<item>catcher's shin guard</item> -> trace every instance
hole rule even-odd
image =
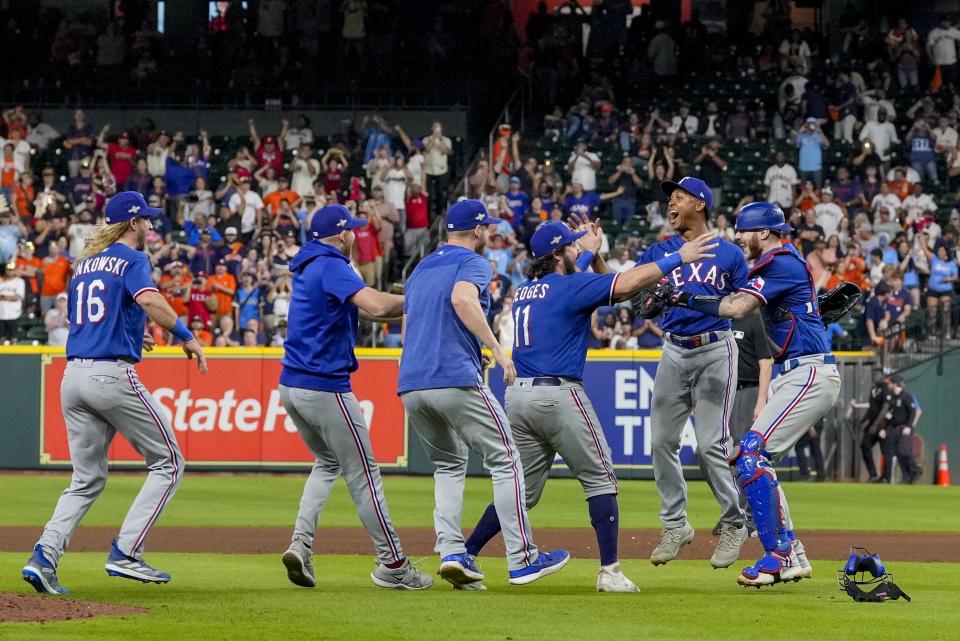
[[[763,448],[763,439],[759,433],[749,430],[740,443],[738,454],[734,462],[737,483],[746,498],[752,510],[760,541],[766,553],[762,571],[776,574],[783,565],[775,561],[788,559],[791,549],[791,544],[781,513],[777,477]]]

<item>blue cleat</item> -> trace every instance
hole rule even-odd
[[[550,574],[557,572],[564,567],[570,558],[569,552],[565,550],[555,550],[548,552],[541,552],[535,562],[525,568],[509,571],[509,582],[514,585],[522,585],[530,583]]]
[[[460,553],[442,557],[438,574],[445,580],[456,586],[466,585],[482,581],[485,578],[484,575],[476,565],[473,556],[467,553]]]
[[[36,545],[32,555],[22,570],[22,578],[26,581],[39,593],[61,595],[68,594],[69,590],[61,586],[58,580],[56,569],[53,565],[45,556],[40,545]]]
[[[110,556],[104,567],[108,575],[131,579],[145,583],[166,583],[171,580],[171,576],[148,565],[143,560],[125,555],[117,546],[116,540],[112,540]]]

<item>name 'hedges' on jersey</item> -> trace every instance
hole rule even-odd
[[[747,285],[749,270],[742,250],[738,245],[719,238],[715,257],[683,265],[665,277],[680,290],[695,295],[715,295],[724,296],[738,291]],[[661,327],[664,331],[685,336],[692,336],[708,332],[730,330],[732,321],[705,315],[692,309],[680,307],[669,307],[665,313]],[[676,236],[649,247],[643,254],[639,262],[643,264],[657,261],[678,251],[685,241],[682,237]]]

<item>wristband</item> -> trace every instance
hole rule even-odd
[[[178,318],[173,328],[170,330],[173,335],[184,343],[194,340],[194,336],[181,319]]]
[[[677,298],[676,305],[689,308],[709,316],[720,317],[720,304],[723,297],[719,296],[703,295],[692,295],[687,292],[680,292]]]
[[[683,264],[682,258],[678,252],[656,261],[656,264],[661,271],[663,275],[666,275],[678,268]]]
[[[586,271],[591,265],[595,257],[594,253],[585,249],[578,258],[576,262],[576,266],[582,271]]]

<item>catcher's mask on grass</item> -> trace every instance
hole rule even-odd
[[[838,570],[838,582],[840,589],[846,593],[857,602],[875,602],[879,603],[889,600],[896,600],[902,597],[908,602],[912,599],[896,585],[877,554],[872,554],[864,548],[858,547],[853,547],[847,561],[842,569]]]

